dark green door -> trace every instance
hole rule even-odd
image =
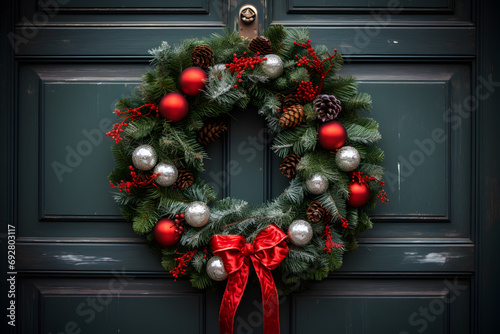
[[[357,75],[362,90],[371,94],[374,101],[373,117],[380,121],[390,203],[374,212],[375,228],[361,235],[359,251],[347,255],[342,270],[322,282],[311,284],[307,291],[284,298],[280,307],[282,333],[493,333],[494,313],[498,314],[495,256],[499,251],[495,235],[500,217],[498,209],[498,149],[486,144],[495,143],[499,79],[493,72],[493,62],[499,65],[492,45],[498,32],[493,6],[468,0],[331,0],[254,1],[258,10],[261,30],[271,24],[310,27],[312,42],[340,50],[347,60],[342,73]],[[7,249],[9,231],[16,236],[16,267],[9,270],[6,256],[2,256],[2,282],[15,275],[15,299],[7,294],[13,285],[2,283],[2,310],[15,300],[15,328],[2,319],[7,333],[218,333],[217,318],[222,292],[199,292],[182,280],[174,282],[143,242],[121,218],[106,178],[113,165],[110,153],[111,140],[104,135],[114,121],[111,113],[117,100],[130,94],[148,67],[148,50],[167,40],[171,44],[186,38],[206,36],[226,28],[235,29],[238,10],[246,2],[222,0],[161,1],[157,0],[41,0],[5,1],[2,5],[2,121],[0,125],[4,153],[1,164],[2,251]],[[233,119],[227,139],[210,148],[211,157],[205,177],[223,194],[261,203],[281,193],[287,181],[278,172],[279,159],[269,154],[262,119],[250,110]],[[261,333],[262,318],[259,286],[249,286],[237,315],[235,327],[238,333]]]

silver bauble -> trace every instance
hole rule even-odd
[[[203,202],[195,201],[188,205],[184,214],[185,220],[190,226],[195,227],[202,227],[209,221],[210,211],[207,205]]]
[[[149,145],[139,145],[134,151],[132,155],[132,161],[134,166],[139,169],[145,171],[151,170],[156,164],[157,160],[157,156],[153,148]]]
[[[309,192],[315,195],[319,195],[323,193],[327,190],[329,185],[328,181],[325,177],[320,174],[314,174],[310,179],[306,181],[306,186]]]
[[[221,257],[217,256],[213,256],[208,262],[206,268],[207,273],[209,277],[213,280],[218,281],[222,281],[226,279],[228,275],[224,267],[224,265]]]
[[[270,78],[270,79],[274,79],[278,78],[281,74],[283,70],[283,62],[280,57],[274,54],[269,54],[264,56],[268,59],[266,60],[261,62],[261,67],[266,76]]]
[[[311,225],[307,221],[303,220],[295,220],[290,226],[288,230],[288,236],[293,244],[297,246],[304,246],[311,241],[313,235],[313,231]]]
[[[358,151],[354,147],[348,146],[344,146],[337,151],[335,160],[337,165],[339,169],[346,172],[355,170],[359,166],[360,160],[360,156]]]
[[[176,167],[174,165],[166,163],[160,163],[155,166],[154,171],[155,174],[160,174],[155,178],[154,182],[159,185],[165,187],[171,186],[172,185],[176,182],[178,175],[178,171]]]

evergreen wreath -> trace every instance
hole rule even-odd
[[[344,63],[339,52],[329,53],[325,46],[311,46],[307,29],[272,26],[260,37],[252,41],[230,32],[201,40],[189,39],[176,46],[163,42],[160,47],[151,50],[153,70],[144,75],[139,89],[130,97],[119,101],[115,113],[124,119],[108,133],[117,143],[111,148],[116,166],[109,176],[110,184],[120,190],[113,196],[120,205],[124,218],[133,224],[134,231],[145,237],[151,249],[160,256],[163,267],[176,277],[186,275],[194,287],[202,289],[213,286],[228,275],[218,264],[210,243],[215,235],[238,235],[251,242],[268,226],[275,226],[288,235],[286,240],[288,252],[274,272],[280,293],[287,293],[304,284],[308,279],[321,280],[342,266],[343,253],[356,248],[356,235],[373,226],[367,212],[374,208],[378,198],[387,201],[383,187],[381,163],[384,153],[376,144],[381,138],[376,120],[358,115],[358,112],[371,109],[371,96],[358,92],[355,77],[335,75]],[[252,103],[266,120],[269,133],[273,136],[272,150],[284,160],[280,167],[283,174],[291,179],[283,193],[270,202],[256,205],[234,198],[217,199],[215,190],[200,177],[207,157],[205,146],[216,140],[227,128],[222,116],[246,109]]]

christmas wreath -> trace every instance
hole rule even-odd
[[[187,276],[194,287],[204,289],[228,278],[220,314],[221,332],[232,332],[232,321],[249,275],[250,259],[262,286],[265,318],[265,332],[278,332],[276,280],[280,293],[289,293],[309,279],[322,280],[341,266],[344,252],[356,248],[356,235],[372,226],[368,211],[374,208],[378,197],[385,203],[386,198],[381,179],[383,151],[375,145],[381,137],[376,120],[361,116],[357,113],[371,108],[371,97],[365,93],[358,93],[355,77],[335,75],[344,63],[336,50],[330,54],[325,46],[312,47],[307,29],[272,26],[260,37],[250,40],[229,32],[202,40],[189,39],[174,47],[164,41],[159,48],[151,50],[153,70],[143,75],[141,87],[130,97],[119,101],[115,113],[123,119],[107,134],[117,142],[112,148],[116,166],[109,176],[111,186],[120,189],[115,195],[125,219],[132,222],[134,231],[144,236],[152,249],[160,256],[163,267],[175,277]],[[273,136],[272,150],[283,159],[280,170],[291,181],[283,193],[270,202],[256,205],[234,198],[217,199],[215,190],[200,177],[207,157],[205,146],[218,139],[227,128],[223,116],[230,114],[237,119],[236,110],[244,110],[252,103],[266,120],[268,132]]]

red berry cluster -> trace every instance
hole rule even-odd
[[[306,49],[311,57],[310,59],[306,56],[301,57],[297,62],[297,66],[304,66],[308,68],[310,72],[317,72],[320,76],[321,83],[317,92],[321,92],[324,82],[326,75],[331,69],[333,65],[332,59],[337,55],[337,49],[334,49],[335,54],[328,57],[322,60],[320,60],[316,53],[311,45],[311,41],[312,40],[308,39],[307,43],[300,43],[294,42],[294,44]],[[330,61],[330,65],[328,69],[327,68],[326,72],[322,64],[327,61]],[[296,55],[297,59],[299,57]]]
[[[196,249],[195,249],[185,253],[176,252],[178,253],[176,254],[181,256],[176,257],[175,260],[177,262],[177,266],[169,272],[174,276],[174,280],[178,280],[176,279],[181,275],[185,275],[186,273],[186,269],[188,265],[187,263],[191,260],[198,250]]]
[[[382,203],[387,204],[388,202],[387,194],[385,190],[383,188],[385,185],[385,181],[381,181],[377,179],[374,177],[364,175],[363,172],[353,172],[352,175],[352,182],[356,182],[366,184],[364,185],[368,186],[368,181],[374,181],[378,183],[382,188],[379,192],[378,196]]]
[[[117,143],[121,142],[124,139],[120,137],[120,133],[123,132],[123,126],[127,126],[129,123],[126,121],[128,120],[132,121],[139,118],[147,116],[154,110],[156,111],[156,117],[158,117],[158,106],[155,104],[145,104],[145,105],[132,109],[128,109],[122,112],[116,108],[115,111],[116,115],[120,117],[125,117],[124,120],[113,125],[112,130],[106,133],[106,136],[111,136],[115,141]],[[146,107],[150,109],[148,113],[144,114],[139,110]]]
[[[238,72],[235,78],[238,78],[238,82],[242,83],[242,75],[245,70],[249,67],[252,69],[259,63],[267,59],[268,58],[263,58],[259,56],[259,52],[257,52],[256,56],[252,57],[244,57],[248,53],[246,52],[243,53],[244,56],[238,58],[236,53],[233,54],[233,60],[230,64],[226,64],[226,68],[230,69],[231,73]],[[235,87],[239,86],[236,83],[234,86]]]
[[[332,218],[330,214],[329,210],[326,210],[324,218],[325,226],[322,236],[323,237],[325,237],[325,246],[323,250],[329,252],[327,253],[331,253],[333,247],[334,248],[342,248],[343,246],[334,242],[332,238],[331,230],[330,229],[329,224]]]
[[[185,222],[185,218],[184,213],[180,214],[176,214],[175,217],[174,221],[176,225],[176,233],[181,234],[182,234],[184,228],[183,226]]]
[[[115,141],[117,143],[118,143],[124,139],[120,138],[120,133],[123,132],[122,126],[126,126],[129,124],[127,123],[117,123],[113,125],[112,130],[106,133],[107,136],[111,136]]]
[[[304,56],[297,61],[297,66],[302,66],[307,65],[310,60],[309,60],[307,56]],[[297,54],[296,57],[298,58]]]
[[[348,228],[349,224],[347,219],[345,218],[340,218],[340,219],[342,223],[342,227],[344,228]]]
[[[318,93],[319,93],[319,89],[318,86],[314,86],[312,82],[308,81],[301,81],[298,86],[296,95],[304,104],[313,101]]]
[[[177,266],[169,272],[174,276],[174,280],[178,280],[177,279],[180,275],[184,275],[186,274],[186,270],[188,266],[188,263],[198,251],[198,249],[196,249],[183,253],[177,252],[177,255],[181,255],[175,258],[176,263],[177,261]],[[205,246],[204,253],[205,253],[203,257],[206,258],[208,252],[206,247]]]
[[[160,174],[153,173],[150,175],[142,173],[139,176],[134,169],[133,166],[129,166],[130,173],[132,177],[132,181],[127,181],[121,180],[119,185],[117,186],[112,183],[112,181],[109,181],[111,186],[115,188],[119,188],[119,192],[124,191],[128,194],[131,194],[131,189],[134,187],[145,187],[151,185],[151,184],[157,187],[157,185],[153,183],[155,178]]]
[[[333,248],[339,249],[343,247],[343,245],[335,243],[332,238],[332,236],[330,228],[328,224],[325,224],[325,227],[323,232],[322,237],[325,237],[325,246],[323,250],[329,252],[327,253],[331,253]]]

